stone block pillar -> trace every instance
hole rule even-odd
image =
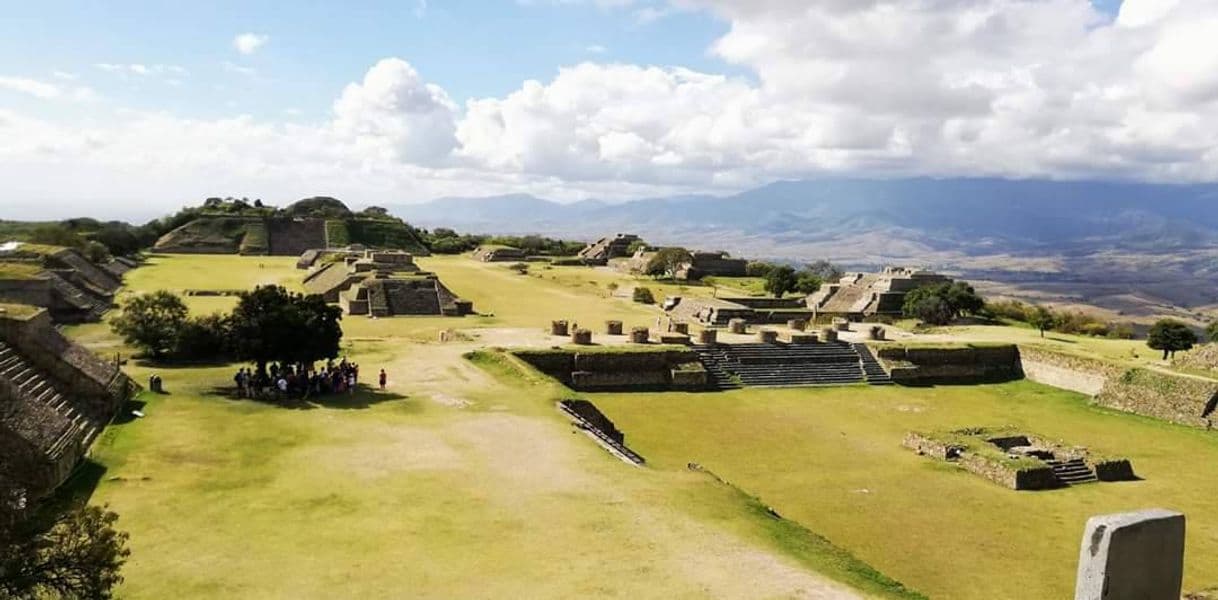
[[[567,336],[569,333],[569,323],[565,320],[556,320],[551,322],[551,335],[558,336]]]
[[[635,343],[644,344],[649,343],[649,329],[645,327],[635,327],[631,329],[630,338],[630,342]]]
[[[1181,597],[1185,530],[1185,518],[1183,514],[1162,509],[1152,509],[1136,512],[1096,516],[1088,520],[1082,540],[1076,586],[1075,600],[1174,600]]]
[[[801,319],[792,319],[787,322],[787,327],[792,330],[802,332],[806,330],[808,325],[808,321]]]
[[[704,329],[698,333],[698,343],[704,345],[713,345],[717,344],[717,334],[718,330],[714,329]]]
[[[688,335],[689,331],[689,324],[684,322],[672,322],[670,325],[670,332],[675,333]]]
[[[738,318],[729,320],[729,329],[732,334],[743,334],[747,333],[747,321]]]
[[[577,329],[572,332],[571,337],[572,343],[579,345],[590,345],[592,342],[592,333],[589,329]]]
[[[824,342],[833,342],[837,341],[838,337],[838,331],[832,328],[826,328],[821,331],[821,336]]]
[[[760,343],[773,344],[777,342],[778,338],[778,331],[767,329],[758,330],[757,338]]]
[[[611,320],[606,322],[606,333],[609,335],[623,335],[623,325],[622,321],[615,320]]]

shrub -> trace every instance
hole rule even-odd
[[[746,264],[746,275],[750,277],[766,277],[774,267],[772,264],[761,261],[752,261]]]
[[[174,353],[175,358],[186,360],[209,360],[221,358],[227,354],[229,322],[228,318],[221,314],[217,313],[206,316],[190,318],[181,326],[178,332]]]
[[[527,274],[529,270],[529,265],[523,262],[518,262],[511,264],[508,268],[513,271],[521,275]]]
[[[632,296],[633,302],[644,304],[655,304],[656,300],[651,290],[646,287],[636,287],[633,292]]]

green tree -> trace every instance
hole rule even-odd
[[[810,295],[819,290],[823,283],[823,279],[817,274],[809,270],[802,270],[797,275],[794,290],[799,293],[805,295]]]
[[[1166,360],[1178,351],[1185,351],[1190,349],[1197,343],[1198,339],[1194,331],[1184,323],[1170,319],[1162,319],[1154,324],[1149,331],[1148,340],[1148,346],[1153,349],[1163,351],[1163,359]]]
[[[1218,343],[1218,321],[1209,324],[1206,329],[1206,336],[1208,340],[1212,343]]]
[[[1026,314],[1026,321],[1040,332],[1040,336],[1043,338],[1046,331],[1055,327],[1058,321],[1057,316],[1050,310],[1042,306],[1037,306],[1028,310]]]
[[[646,287],[635,287],[632,293],[632,300],[637,303],[646,304],[655,304],[656,300],[651,290]]]
[[[174,358],[194,360],[211,360],[223,357],[228,353],[229,341],[229,317],[219,313],[189,318],[184,322],[178,332],[173,352]]]
[[[168,291],[162,290],[156,292],[129,297],[122,305],[122,313],[111,321],[111,329],[123,338],[125,342],[136,347],[157,359],[175,348],[178,332],[188,318],[188,309],[179,297]]]
[[[57,223],[38,226],[31,231],[29,239],[31,243],[77,248],[83,247],[85,241],[83,237],[65,225]]]
[[[974,288],[965,281],[954,281],[943,293],[945,299],[957,315],[973,315],[985,308],[985,300],[977,294]]]
[[[777,298],[780,298],[787,293],[795,289],[797,284],[797,279],[795,271],[792,267],[783,265],[772,268],[765,278],[764,290]]]
[[[230,317],[229,344],[238,359],[256,362],[260,373],[270,361],[295,364],[308,363],[337,357],[342,336],[340,308],[328,305],[320,295],[304,295],[291,293],[281,286],[257,286],[252,292],[243,292]]]
[[[692,256],[686,249],[678,247],[670,247],[657,250],[649,260],[644,270],[644,274],[658,278],[662,277],[673,278],[682,267],[692,261]]]
[[[763,261],[751,261],[746,264],[746,276],[751,277],[766,277],[776,266]]]
[[[112,597],[112,589],[123,580],[120,571],[130,553],[126,546],[128,535],[115,529],[116,513],[93,505],[70,510],[59,517],[49,530],[40,533],[29,521],[0,523],[0,597],[25,600],[55,598],[107,599]]]
[[[928,325],[948,325],[955,315],[955,311],[947,301],[940,295],[932,293],[916,295],[911,301],[908,293],[902,310],[906,316],[916,318]]]

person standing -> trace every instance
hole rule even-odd
[[[382,368],[379,373],[379,387],[382,391],[386,389],[387,377],[386,371]]]

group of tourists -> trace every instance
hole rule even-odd
[[[359,383],[360,369],[359,364],[344,359],[336,365],[331,359],[318,371],[311,365],[282,365],[274,362],[264,372],[242,367],[234,376],[238,396],[244,398],[263,398],[270,396],[276,399],[295,398],[307,398],[311,396],[348,393],[354,394]],[[384,389],[387,382],[386,372],[381,368],[378,381],[380,389]]]

